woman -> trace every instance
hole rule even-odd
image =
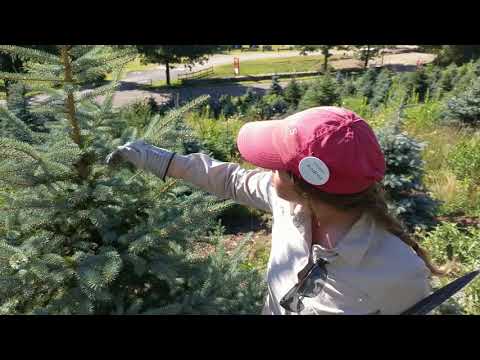
[[[399,222],[389,214],[379,183],[385,174],[385,160],[373,131],[364,120],[351,111],[337,107],[317,107],[300,112],[281,120],[249,122],[240,129],[237,141],[238,149],[245,160],[263,169],[247,170],[234,163],[221,162],[200,153],[181,155],[139,141],[120,146],[106,161],[127,160],[140,169],[151,171],[162,179],[166,176],[183,179],[198,187],[223,199],[232,199],[238,203],[273,213],[272,243],[267,275],[268,293],[262,314],[399,314],[429,294],[429,275],[443,273],[429,261],[425,252],[403,230]]]

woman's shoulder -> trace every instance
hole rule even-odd
[[[388,231],[381,226],[377,226],[374,245],[371,250],[378,255],[383,254],[383,256],[387,257],[394,261],[394,263],[407,263],[411,265],[419,265],[424,264],[423,260],[417,255],[413,248],[406,243],[399,237]]]
[[[399,313],[428,295],[431,291],[430,282],[430,271],[424,262],[414,251],[411,247],[406,244],[398,237],[382,229],[378,229],[375,235],[373,244],[368,250],[364,257],[360,271],[365,274],[368,279],[365,283],[367,292],[373,298],[377,299],[383,306],[382,313],[392,314]]]
[[[387,231],[381,227],[378,227],[375,232],[374,240],[365,255],[365,260],[363,265],[371,271],[377,271],[382,273],[384,278],[392,283],[405,281],[406,279],[415,280],[422,282],[426,280],[431,274],[424,261],[418,256],[414,250],[397,236]]]

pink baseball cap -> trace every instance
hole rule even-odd
[[[257,166],[267,169],[289,171],[324,192],[335,194],[352,194],[364,191],[373,184],[382,180],[385,174],[386,167],[384,155],[373,131],[366,121],[353,112],[343,108],[330,106],[312,108],[292,115],[282,120],[277,120],[250,122],[243,125],[239,132],[237,139],[237,147],[242,157],[247,161]]]

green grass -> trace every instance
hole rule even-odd
[[[171,80],[171,85],[169,86],[167,85],[165,80],[160,80],[154,81],[150,84],[138,84],[138,89],[149,91],[162,90],[182,87],[183,85],[181,80],[174,79],[176,80]]]
[[[349,109],[356,113],[364,119],[374,129],[379,129],[381,128],[395,117],[398,109],[398,106],[395,104],[390,104],[386,106],[382,106],[377,109],[372,109],[372,107],[367,103],[367,99],[362,97],[357,96],[353,97],[349,96],[342,99],[342,107]]]
[[[429,100],[419,106],[410,107],[405,110],[405,125],[409,132],[413,135],[420,133],[427,133],[436,129],[438,125],[442,110],[442,103],[438,101]]]
[[[151,86],[149,87],[152,89],[164,88],[171,87],[178,87],[182,86],[182,80],[174,79],[176,80],[171,80],[171,82],[170,86],[167,86],[166,81],[167,80],[161,80],[153,81]]]
[[[293,50],[280,50],[280,51],[277,49],[284,49],[290,45],[270,45],[272,46],[272,50],[268,50],[264,51],[262,49],[254,51],[241,51],[240,49],[236,49],[224,52],[227,54],[232,55],[243,54],[251,52],[255,53],[263,53],[261,52],[268,53],[278,53],[278,52],[282,53],[291,51]],[[248,47],[246,46],[242,46],[246,49]]]
[[[215,158],[222,161],[237,162],[240,160],[236,145],[236,138],[241,127],[244,125],[245,121],[238,118],[227,118],[215,119],[207,117],[206,114],[192,113],[186,119],[186,123],[195,131],[197,135],[208,149],[213,152]]]
[[[251,60],[240,62],[240,75],[252,75],[269,73],[282,72],[317,71],[315,70],[320,70],[323,63],[323,56],[319,55],[313,56],[299,56],[280,58],[271,58]],[[228,64],[214,67],[214,73],[212,77],[217,78],[234,76],[232,64]]]
[[[437,101],[429,101],[406,110],[405,115],[404,129],[409,135],[426,144],[423,153],[423,159],[425,163],[425,171],[424,182],[434,198],[443,202],[439,210],[439,215],[447,215],[457,213],[463,213],[468,216],[477,216],[480,210],[480,185],[478,181],[480,174],[474,165],[476,157],[474,152],[459,152],[459,145],[474,140],[475,135],[471,130],[459,128],[455,126],[447,126],[439,124],[439,119],[441,111],[441,104]],[[478,131],[476,136],[480,136]]]
[[[444,222],[429,233],[420,233],[421,243],[428,251],[434,261],[439,264],[443,264],[448,263],[449,257],[447,248],[450,248],[455,260],[452,276],[436,279],[437,285],[436,287],[443,286],[464,274],[478,268],[478,260],[480,253],[480,229],[473,227],[461,229],[456,224],[448,222]],[[460,292],[454,297],[447,301],[447,304],[457,304],[463,314],[479,314],[480,310],[480,281],[473,281],[470,285]]]
[[[123,76],[131,72],[139,71],[143,71],[153,69],[159,66],[158,64],[143,64],[140,62],[140,58],[136,58],[136,59],[126,64],[123,70]],[[109,81],[113,80],[113,75],[114,74],[110,73],[106,75],[106,80]]]

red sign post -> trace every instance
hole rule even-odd
[[[235,75],[239,75],[240,73],[240,68],[239,59],[238,57],[234,57],[234,73]]]
[[[422,67],[423,67],[424,62],[422,60],[418,59],[416,63],[416,69],[418,70]]]

